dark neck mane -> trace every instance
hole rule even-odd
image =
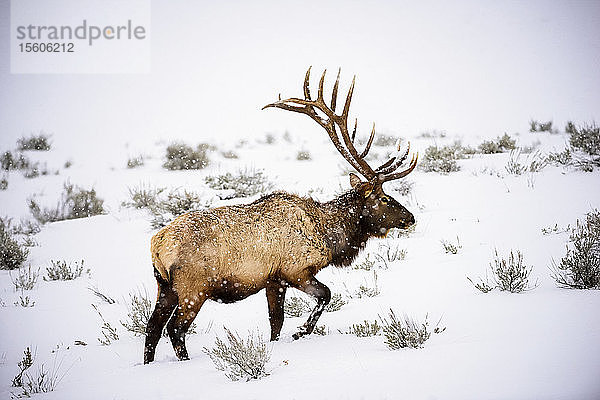
[[[321,227],[323,235],[329,248],[332,250],[332,258],[331,263],[337,266],[346,266],[351,264],[358,254],[360,250],[364,248],[366,242],[370,236],[364,228],[361,222],[362,200],[358,192],[351,190],[343,194],[328,202],[322,203],[317,203],[319,209],[323,212],[325,221]]]

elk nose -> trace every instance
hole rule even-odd
[[[415,224],[415,219],[413,214],[410,214],[408,219],[407,220],[407,227],[411,226]]]

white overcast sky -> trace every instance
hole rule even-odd
[[[357,83],[352,109],[364,134],[373,120],[380,131],[408,136],[435,129],[465,136],[495,136],[503,133],[526,132],[529,119],[554,120],[560,127],[568,119],[580,122],[600,119],[600,1],[488,1],[460,2],[324,1],[152,2],[150,34],[152,43],[152,73],[124,75],[19,75],[10,73],[9,46],[9,3],[1,1],[0,86],[0,149],[12,148],[17,137],[40,130],[51,132],[57,142],[71,142],[76,149],[81,145],[163,139],[197,141],[209,138],[261,137],[264,133],[288,130],[297,135],[318,135],[318,128],[305,117],[274,110],[259,111],[264,104],[275,99],[279,91],[284,96],[299,96],[305,69],[311,64],[316,75],[326,66],[332,79],[337,67],[341,67],[344,88],[356,73]]]

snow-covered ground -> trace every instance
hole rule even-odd
[[[201,171],[171,172],[161,168],[165,144],[146,149],[147,164],[137,169],[126,169],[127,149],[116,149],[103,164],[88,164],[73,153],[73,166],[64,170],[59,141],[50,152],[25,152],[31,159],[46,159],[49,169],[59,169],[59,174],[26,179],[18,172],[9,173],[9,190],[0,193],[4,213],[16,219],[29,217],[25,199],[34,193],[42,204],[54,205],[65,180],[88,187],[93,185],[106,204],[107,215],[48,224],[34,237],[39,245],[32,248],[27,263],[44,271],[51,259],[84,260],[91,273],[73,281],[40,282],[28,294],[36,305],[28,309],[12,305],[18,298],[6,271],[0,272],[1,336],[0,392],[6,399],[14,389],[9,386],[26,345],[36,348],[38,362],[52,363],[55,356],[50,352],[59,347],[57,358],[66,374],[55,391],[38,397],[50,399],[88,398],[93,399],[282,398],[317,398],[590,399],[600,396],[600,342],[599,291],[559,289],[550,275],[550,264],[564,255],[568,234],[564,232],[543,235],[542,228],[555,226],[564,229],[600,203],[599,172],[587,173],[550,166],[538,174],[510,175],[504,170],[509,154],[479,155],[460,161],[461,171],[447,175],[415,171],[407,178],[415,184],[409,197],[395,196],[417,216],[416,230],[406,237],[371,241],[363,254],[382,252],[382,243],[406,249],[406,258],[377,271],[380,296],[352,300],[347,295],[372,278],[372,272],[331,267],[320,272],[319,279],[350,302],[339,311],[324,314],[319,322],[328,328],[329,334],[292,341],[290,336],[306,317],[286,318],[281,341],[272,345],[271,376],[256,382],[230,382],[201,350],[213,344],[215,336],[224,337],[224,326],[243,334],[256,328],[266,336],[270,333],[264,291],[230,306],[207,301],[196,320],[200,333],[187,337],[191,361],[177,362],[168,339],[161,339],[154,364],[142,366],[143,340],[127,332],[118,321],[126,319],[129,294],[145,289],[152,299],[155,288],[148,248],[152,233],[148,214],[119,206],[128,197],[127,189],[142,183],[195,190],[209,197],[215,195],[204,183],[203,177],[247,167],[263,169],[279,188],[305,195],[312,188],[314,196],[324,201],[349,187],[341,159],[323,133],[314,132],[288,141],[276,135],[274,145],[250,138],[244,145],[222,141],[210,154],[212,165]],[[399,313],[440,322],[447,330],[426,342],[423,349],[391,351],[384,345],[382,336],[363,338],[339,333],[353,324],[385,314],[390,307]],[[517,295],[495,290],[483,295],[465,279],[484,276],[496,248],[503,255],[511,249],[523,252],[525,264],[533,266],[533,280],[538,280],[537,288]],[[539,141],[539,151],[560,150],[568,139],[565,134],[525,133],[515,138],[523,146]],[[104,316],[119,331],[120,339],[109,346],[99,345],[101,320],[90,304],[95,304]],[[456,255],[445,253],[439,241],[458,239],[462,247]],[[107,305],[87,289],[94,286],[118,301]],[[422,152],[435,139],[413,138],[412,149]],[[309,149],[312,160],[296,161],[297,149]],[[225,159],[218,152],[232,149],[240,159]],[[388,148],[374,147],[372,152],[384,157]],[[438,143],[452,142],[454,138],[437,139]],[[84,341],[88,346],[75,345],[75,341]]]

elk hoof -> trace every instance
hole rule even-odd
[[[308,334],[307,330],[305,328],[301,328],[298,332],[292,335],[293,339],[296,340],[297,340],[302,337]]]

